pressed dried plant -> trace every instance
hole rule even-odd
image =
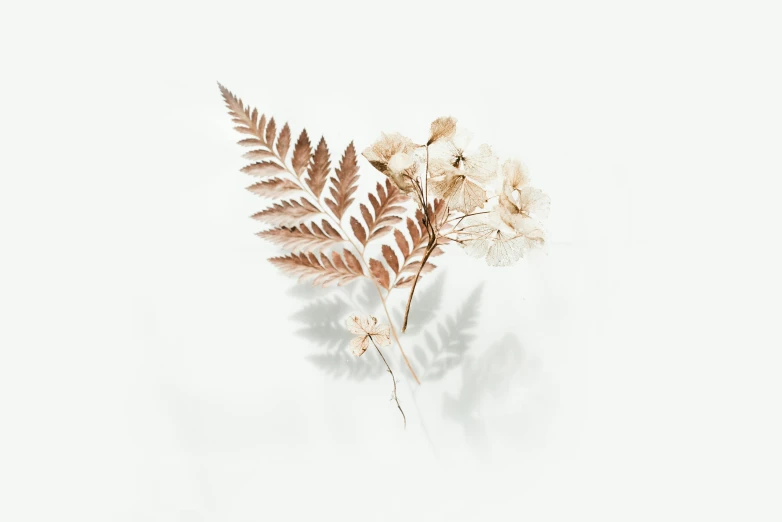
[[[409,288],[401,329],[406,331],[413,297],[421,277],[437,268],[430,259],[444,253],[443,247],[450,243],[459,244],[468,255],[485,258],[489,266],[513,265],[529,250],[544,243],[542,220],[547,216],[549,204],[547,196],[529,185],[529,176],[520,162],[511,159],[500,164],[489,145],[471,146],[471,138],[451,116],[432,121],[427,138],[420,144],[398,133],[384,133],[361,154],[380,175],[372,192],[358,194],[359,174],[358,154],[352,141],[344,150],[334,166],[326,140],[322,137],[314,145],[305,129],[295,139],[287,122],[279,129],[277,122],[245,104],[225,87],[219,86],[236,131],[246,136],[237,143],[249,149],[243,156],[251,162],[240,170],[257,179],[247,190],[267,200],[270,205],[251,217],[271,227],[257,233],[288,251],[269,260],[283,272],[320,286],[343,285],[362,279],[372,280],[389,325],[382,327],[374,317],[362,319],[352,315],[348,322],[350,332],[358,336],[350,343],[354,355],[361,356],[370,344],[374,345],[390,373],[391,369],[379,348],[390,344],[392,336],[412,377],[421,384],[403,348],[387,307],[391,291]],[[405,418],[396,396],[396,379],[392,375],[396,403]]]

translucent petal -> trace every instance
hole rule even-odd
[[[457,119],[450,117],[441,117],[432,122],[430,129],[430,134],[429,143],[432,143],[444,138],[449,138],[453,136],[456,131],[456,127]]]
[[[349,332],[355,335],[364,335],[365,331],[361,324],[361,319],[355,315],[351,315],[346,322],[347,328]]]
[[[458,210],[464,213],[468,213],[477,208],[482,207],[486,200],[486,191],[478,185],[466,178],[462,176],[456,189],[448,199],[448,203],[451,208]]]
[[[540,190],[536,188],[525,186],[519,192],[519,201],[522,211],[529,215],[535,216],[541,219],[547,218],[550,212],[550,198]]]
[[[416,162],[415,157],[411,154],[400,152],[393,155],[390,159],[388,163],[388,167],[390,171],[397,172],[401,172],[413,166]]]
[[[469,177],[481,183],[488,183],[497,177],[497,170],[498,160],[488,145],[483,144],[474,151],[464,153],[464,169]]]
[[[510,195],[514,190],[518,190],[523,186],[529,183],[529,177],[526,168],[517,160],[506,160],[502,166],[502,173],[504,180],[503,189],[506,195],[510,196]]]
[[[357,356],[361,356],[368,349],[369,345],[369,340],[368,336],[363,336],[359,337],[355,337],[351,340],[350,344],[350,348],[353,354]]]
[[[488,250],[486,258],[488,266],[508,266],[517,262],[523,255],[526,249],[527,243],[523,236],[509,237],[499,232]]]

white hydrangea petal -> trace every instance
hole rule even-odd
[[[539,189],[527,186],[519,190],[519,200],[522,210],[529,215],[533,215],[541,219],[547,218],[550,212],[550,198]]]
[[[510,237],[500,233],[492,243],[488,250],[486,258],[487,264],[491,266],[509,266],[516,263],[523,255],[526,249],[527,242],[523,236]]]
[[[416,163],[415,157],[411,154],[400,152],[393,155],[390,159],[388,163],[388,168],[393,172],[400,172],[404,171],[412,166]]]
[[[518,190],[529,183],[529,176],[525,166],[518,160],[511,159],[504,162],[502,166],[502,175],[504,180],[503,189],[506,195],[510,195],[514,190]]]
[[[450,207],[464,213],[469,213],[477,208],[482,207],[486,200],[486,192],[483,188],[466,178],[462,177],[459,183],[458,187],[448,199],[448,203]]]
[[[350,333],[356,335],[362,335],[366,333],[362,325],[361,319],[355,315],[350,315],[346,322],[347,328]]]
[[[465,154],[464,169],[469,177],[481,183],[487,183],[497,178],[497,171],[498,159],[493,153],[490,146],[486,144],[482,144],[474,151]]]

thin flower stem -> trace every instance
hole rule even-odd
[[[429,145],[427,143],[426,148],[426,155],[425,178],[425,194],[424,201],[425,205],[423,206],[426,206],[426,202],[428,202],[428,184],[429,154],[429,148],[428,150]]]
[[[408,297],[402,327],[403,334],[406,330],[408,319],[410,309],[414,292],[422,270],[431,254],[436,247],[436,237],[434,240],[430,240],[429,244],[421,261],[417,272],[413,280],[413,283]]]
[[[465,215],[455,217],[446,221],[447,222],[453,221],[458,219],[460,223],[462,219],[466,217],[491,213],[488,211],[482,211],[480,212],[473,213],[467,214],[463,214]],[[459,223],[456,223],[458,224],[454,226],[458,226]]]
[[[390,375],[391,375],[393,384],[393,397],[401,414],[402,414],[403,418],[404,427],[406,428],[406,417],[404,413],[398,400],[397,391],[396,380],[392,371],[381,351],[370,334],[369,338],[375,348],[385,364]]]
[[[291,176],[296,184],[308,195],[314,200],[314,204],[318,207],[321,212],[334,222],[342,234],[356,251],[359,255],[358,258],[369,274],[372,274],[364,256],[364,249],[359,247],[351,238],[342,225],[341,221],[329,212],[322,204],[320,200],[310,189],[288,166],[286,161],[275,151],[271,148],[269,148],[276,158]],[[386,305],[386,301],[383,295],[380,287],[374,277],[369,276],[377,291],[398,347],[409,370],[418,385],[420,385],[420,381],[409,360],[406,355],[396,332],[393,321]]]

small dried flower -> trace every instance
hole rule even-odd
[[[429,145],[443,138],[450,138],[455,134],[457,121],[454,117],[441,117],[433,121],[430,128],[430,137],[426,144]]]
[[[351,340],[350,345],[353,354],[360,357],[368,348],[370,343],[370,339],[374,341],[377,346],[387,346],[391,344],[390,337],[390,329],[388,325],[379,324],[377,318],[373,316],[359,317],[355,315],[351,315],[347,321],[347,327],[350,332],[356,336]]]
[[[381,133],[381,137],[361,153],[376,169],[385,174],[389,167],[389,163],[394,156],[399,153],[408,154],[412,154],[417,146],[408,138],[398,133]]]
[[[381,137],[374,143],[363,151],[362,155],[379,171],[390,178],[399,189],[405,192],[410,192],[414,190],[414,180],[417,173],[418,165],[414,153],[417,146],[408,138],[398,133],[381,133]]]

